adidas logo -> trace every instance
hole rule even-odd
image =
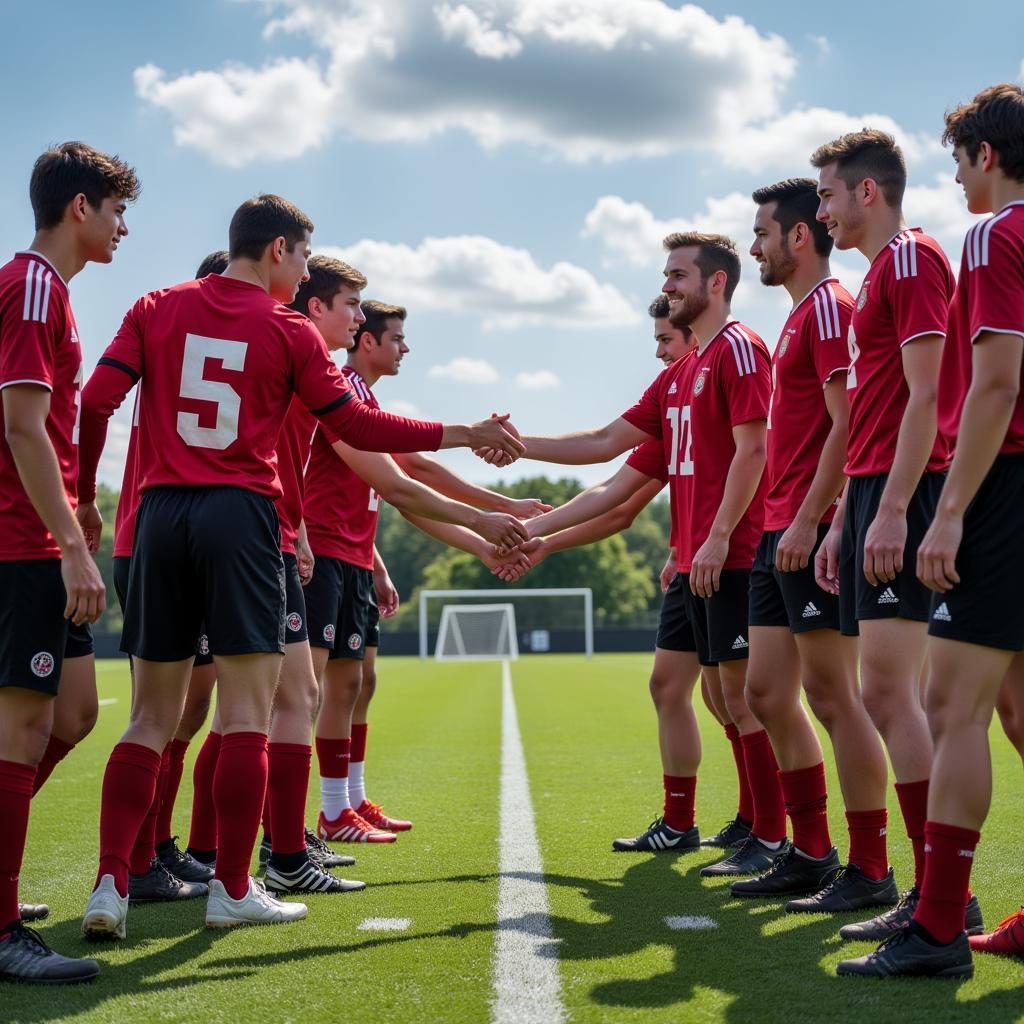
[[[672,382],[668,390],[668,395],[676,394],[678,390],[676,382]]]
[[[822,615],[813,602],[809,602],[805,607],[801,616],[805,619]]]
[[[743,649],[749,647],[748,641],[741,635],[737,636],[732,645],[733,650]]]
[[[899,603],[899,598],[894,593],[890,587],[887,587],[879,597],[877,603],[880,604],[894,604]]]
[[[938,606],[933,614],[933,619],[947,622],[951,621],[951,616],[948,609],[947,604],[944,602]]]

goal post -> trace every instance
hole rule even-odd
[[[559,607],[564,613],[566,600],[577,604],[580,610],[580,631],[586,656],[591,657],[593,653],[593,596],[591,588],[524,588],[507,587],[488,589],[456,589],[422,590],[419,595],[419,654],[421,659],[429,658],[430,608],[435,607],[434,623],[438,621],[436,617],[436,602],[443,601],[447,604],[457,603],[464,606],[472,603],[485,602],[492,604],[513,604],[517,610],[513,617],[513,623],[518,616],[521,626],[524,620],[523,615],[529,604],[525,599],[532,598],[548,598],[565,599],[559,601]],[[528,643],[529,650],[539,649]],[[525,636],[529,642],[529,632]]]
[[[435,651],[436,661],[510,661],[519,659],[514,607],[511,603],[470,605],[445,604],[442,611]]]

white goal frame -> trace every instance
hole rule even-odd
[[[515,622],[515,610],[511,602],[494,604],[447,604],[443,607],[435,650],[435,661],[509,661],[518,659],[518,640]],[[501,647],[501,639],[507,640],[509,654],[441,654],[441,640],[445,637],[446,627],[453,632],[453,637],[457,636],[457,645],[464,648],[461,629],[458,625],[458,618],[454,615],[456,611],[469,614],[482,613],[504,612],[498,646]]]
[[[593,594],[591,588],[507,588],[483,589],[421,590],[419,596],[419,652],[421,661],[429,658],[428,645],[428,600],[435,599],[500,598],[528,596],[569,597],[582,598],[584,609],[584,633],[585,653],[588,658],[593,657]]]

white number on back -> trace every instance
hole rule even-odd
[[[240,399],[238,393],[226,382],[207,380],[204,376],[207,358],[221,360],[224,370],[243,371],[247,348],[247,342],[212,338],[188,334],[185,343],[180,392],[181,397],[215,404],[217,408],[216,427],[201,427],[199,414],[188,412],[178,412],[177,431],[188,446],[224,450],[237,439]]]
[[[368,511],[375,512],[379,510],[380,500],[380,495],[372,488],[369,489],[369,496]]]

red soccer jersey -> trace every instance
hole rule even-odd
[[[651,440],[644,442],[634,449],[626,461],[627,465],[644,475],[660,481],[663,485],[669,483],[669,475],[663,446],[659,441]],[[675,525],[674,498],[671,488],[669,492],[670,508],[670,526],[669,547],[676,547],[675,536]]]
[[[93,375],[83,408],[80,494],[85,500],[94,490],[95,472],[108,418],[135,381],[146,379],[139,424],[139,493],[157,486],[201,487],[234,486],[277,498],[282,494],[275,456],[278,436],[294,392],[320,421],[328,436],[367,450],[407,451],[436,449],[441,440],[441,425],[407,420],[364,406],[335,367],[320,336],[308,319],[278,303],[257,286],[216,274],[144,296],[133,306]]]
[[[66,284],[51,263],[39,253],[19,252],[0,271],[0,388],[25,383],[41,385],[51,392],[46,431],[57,457],[67,498],[74,508],[77,502],[79,392],[82,378],[81,349]],[[3,411],[0,407],[0,562],[60,557],[60,548],[41,520],[24,489],[4,433]]]
[[[296,397],[292,401],[279,435],[277,448],[278,472],[283,492],[277,503],[281,534],[281,549],[283,553],[295,554],[298,529],[303,517],[304,489],[304,470],[309,459],[313,435],[317,428],[317,420]]]
[[[772,360],[772,399],[768,421],[766,474],[768,479],[764,527],[766,531],[786,529],[794,520],[809,490],[818,466],[821,453],[832,424],[823,396],[824,385],[837,373],[845,373],[849,362],[847,338],[853,303],[851,296],[833,277],[822,282],[794,306],[785,324]],[[830,523],[835,512],[835,504],[829,506],[821,521]]]
[[[900,353],[903,346],[924,335],[945,335],[949,305],[955,283],[948,260],[936,241],[916,228],[899,232],[876,256],[865,277],[855,306],[849,332],[849,367],[847,383],[850,406],[850,419],[846,474],[853,477],[889,473],[894,459],[899,429],[909,396]],[[935,471],[947,468],[949,459],[945,439],[939,434],[925,470]]]
[[[706,540],[722,500],[727,475],[736,449],[732,429],[739,424],[767,418],[771,388],[770,356],[760,336],[733,319],[700,351],[692,351],[662,372],[635,406],[623,414],[624,419],[661,440],[675,499],[674,537],[679,571],[689,573],[695,553]],[[763,530],[766,481],[763,474],[756,493],[732,534],[724,569],[750,569]]]
[[[1024,200],[1009,204],[992,217],[973,226],[966,236],[958,282],[949,314],[949,329],[944,351],[938,399],[940,430],[951,448],[955,446],[963,404],[972,377],[972,346],[983,332],[1024,335]],[[1024,370],[1022,366],[1021,391],[1005,437],[999,454],[1024,453]]]
[[[310,545],[314,555],[338,559],[359,567],[372,570],[374,564],[373,547],[379,512],[380,499],[376,492],[341,459],[328,444],[321,430],[317,430],[306,475],[303,513]],[[351,367],[345,366],[342,370],[357,395],[371,408],[378,408],[377,400],[363,378]]]

